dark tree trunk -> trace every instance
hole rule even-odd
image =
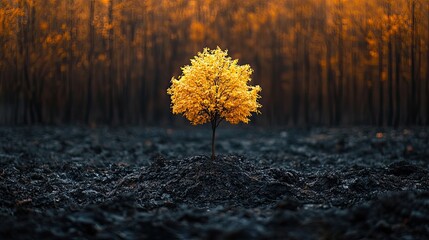
[[[326,62],[327,66],[327,96],[328,100],[329,118],[329,122],[331,125],[334,124],[335,114],[335,97],[334,97],[336,86],[331,61],[332,54],[331,51],[331,45],[328,39],[327,42]]]
[[[310,121],[310,72],[310,56],[308,43],[309,42],[305,41],[304,60],[304,76],[305,81],[304,98],[304,117],[305,125],[309,127]]]
[[[215,155],[215,141],[216,125],[216,121],[212,121],[212,137],[211,146],[212,150],[211,157],[212,160],[215,160],[216,156]]]
[[[426,94],[425,92],[426,98],[426,125],[429,125],[429,34],[428,32],[426,43],[427,43],[426,54]],[[429,27],[429,7],[428,5],[427,8],[427,24]],[[429,3],[427,4],[429,5]]]
[[[370,80],[367,80],[366,84],[368,93],[367,96],[368,115],[368,117],[366,120],[371,124],[375,124],[376,122],[375,118],[376,118],[375,114],[374,105],[374,82],[373,82],[370,77]],[[366,75],[367,75],[372,77],[369,70]]]
[[[296,34],[295,39],[295,58],[293,61],[293,72],[292,101],[292,108],[293,124],[296,125],[298,124],[300,111],[300,101],[299,97],[300,89],[299,74],[298,53],[299,42],[298,33],[294,33]]]
[[[72,116],[73,96],[73,80],[72,82],[73,77],[74,55],[73,51],[74,37],[74,30],[73,32],[74,24],[74,17],[75,17],[73,8],[74,6],[74,0],[69,0],[67,5],[68,9],[68,13],[69,31],[70,38],[68,46],[68,52],[67,67],[68,65],[67,74],[66,95],[65,114],[64,118],[65,122],[70,123],[71,121]]]
[[[318,90],[317,104],[318,108],[318,124],[321,125],[322,125],[323,121],[323,88],[323,73],[322,67],[319,60],[319,62],[317,65],[317,72]]]
[[[398,38],[396,41],[395,54],[395,82],[396,80],[395,89],[395,97],[396,105],[394,121],[393,126],[398,127],[400,123],[401,109],[401,80],[401,40],[398,36]]]
[[[388,97],[387,118],[387,123],[390,127],[391,126],[393,122],[393,55],[392,38],[390,33],[389,32],[388,45],[388,80]],[[388,16],[390,20],[391,12],[391,4],[389,1],[388,6]],[[391,26],[389,23],[388,30],[390,31]]]
[[[27,15],[27,19],[25,25],[24,23],[23,42],[24,55],[23,62],[23,78],[24,78],[23,82],[25,87],[24,88],[24,119],[25,123],[29,124],[33,123],[34,119],[34,112],[32,108],[33,95],[32,83],[30,77],[31,68],[30,53],[30,21],[31,23],[30,16],[31,14],[29,9],[29,5],[27,3],[25,6]]]
[[[378,95],[379,100],[378,119],[378,126],[382,126],[384,123],[384,118],[383,120],[384,114],[384,100],[383,81],[383,46],[382,42],[380,42],[378,48],[378,83],[379,93],[378,91],[379,97]],[[380,41],[382,41],[381,38]]]
[[[87,97],[85,118],[85,122],[89,124],[91,123],[91,118],[93,95],[92,97],[93,89],[93,65],[94,61],[93,57],[94,53],[94,44],[95,46],[94,39],[95,35],[94,22],[94,8],[95,0],[90,0],[89,7],[89,49],[87,59],[88,57],[88,61],[87,92]]]
[[[416,100],[415,112],[416,118],[415,123],[420,125],[421,123],[422,125],[421,106],[423,101],[422,100],[422,91],[423,83],[421,75],[422,57],[423,53],[422,53],[420,36],[416,37],[416,49],[417,53],[416,70],[415,76],[416,80]]]
[[[335,96],[336,109],[335,114],[335,124],[338,125],[341,123],[342,113],[344,102],[343,104],[343,99],[344,77],[344,49],[343,28],[343,20],[341,16],[339,16],[339,17],[340,24],[339,22],[338,36],[338,82],[336,91]],[[342,0],[339,0],[339,9],[341,13],[343,11]]]
[[[115,88],[116,88],[114,72],[114,48],[113,43],[114,31],[112,25],[113,27],[113,0],[109,0],[108,5],[108,20],[110,28],[109,27],[108,36],[108,82],[109,86],[108,99],[108,121],[111,124],[115,122],[115,113],[114,115],[116,105],[114,100],[115,94]]]
[[[359,62],[358,58],[358,54],[355,52],[353,52],[352,55],[352,88],[350,92],[351,93],[350,108],[352,109],[351,113],[349,113],[352,120],[353,124],[357,124],[358,123],[360,119],[359,118],[360,114],[358,114],[359,110],[358,98],[359,92],[358,94],[359,89],[358,85],[357,66],[358,62]]]
[[[415,124],[416,122],[416,118],[417,114],[416,107],[417,104],[416,99],[416,76],[415,72],[416,68],[416,58],[415,54],[416,42],[415,38],[416,40],[415,32],[416,34],[415,11],[415,0],[412,0],[411,3],[411,54],[410,59],[411,57],[410,73],[411,87],[409,95],[408,108],[409,113],[408,114],[408,119],[407,123],[410,124]]]

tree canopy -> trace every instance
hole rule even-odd
[[[225,120],[233,124],[241,122],[248,123],[250,115],[254,112],[259,113],[260,104],[256,101],[260,97],[258,94],[261,90],[260,86],[249,86],[248,84],[251,80],[251,75],[253,71],[248,64],[242,65],[238,65],[238,60],[233,60],[228,56],[227,51],[223,51],[219,48],[212,50],[206,48],[191,60],[191,65],[187,65],[182,68],[183,74],[176,79],[173,77],[171,81],[172,84],[168,91],[171,96],[171,104],[173,113],[178,114],[183,114],[192,124],[201,124],[209,122],[213,122],[217,125],[220,121]]]

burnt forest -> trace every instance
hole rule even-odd
[[[0,239],[297,239],[385,239],[412,240],[429,239],[429,1],[423,0],[111,0],[0,0]]]

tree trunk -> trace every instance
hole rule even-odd
[[[384,114],[384,100],[383,81],[383,44],[381,38],[380,40],[378,52],[378,72],[379,94],[378,98],[379,96],[378,122],[378,126],[382,126],[384,122],[384,118],[383,120]]]
[[[216,121],[212,121],[211,126],[212,124],[212,139],[211,144],[212,150],[211,159],[214,160],[215,160],[216,156],[215,155],[215,138],[216,126],[217,128],[216,123]]]
[[[25,103],[24,112],[24,120],[26,124],[31,124],[34,120],[34,113],[32,110],[32,97],[33,91],[31,82],[30,77],[31,68],[30,63],[31,65],[30,56],[30,38],[29,34],[30,30],[29,27],[30,23],[30,14],[31,16],[28,3],[25,6],[27,17],[26,23],[24,23],[23,42],[24,53],[23,64],[23,75],[24,81],[23,79],[24,87],[24,105]]]
[[[335,95],[336,95],[335,100],[336,107],[335,118],[335,124],[338,125],[341,123],[342,113],[344,103],[343,102],[343,98],[344,66],[344,49],[343,28],[343,21],[342,16],[339,16],[339,23],[340,21],[338,32],[338,83]],[[342,2],[343,1],[339,0],[339,9],[341,13],[343,11],[343,7]]]
[[[367,96],[368,113],[368,117],[367,120],[369,123],[370,124],[375,124],[375,113],[373,100],[374,94],[374,84],[372,80],[371,79],[366,82],[366,84],[368,93]],[[368,76],[371,76],[370,71],[367,71]]]
[[[335,108],[335,99],[334,97],[335,93],[336,85],[332,68],[331,59],[332,54],[331,51],[331,44],[327,38],[326,62],[326,64],[327,72],[326,70],[327,76],[327,92],[329,116],[329,123],[330,125],[334,124]]]
[[[321,125],[322,125],[323,121],[323,88],[323,72],[321,64],[321,60],[319,60],[317,66],[317,72],[318,90],[318,102],[318,124]],[[321,56],[318,58],[321,59]]]
[[[114,61],[113,50],[113,33],[114,35],[113,28],[113,0],[109,0],[108,5],[108,20],[110,28],[109,27],[108,36],[108,82],[109,86],[108,99],[108,118],[107,122],[111,123],[110,124],[114,123],[115,113],[114,115],[115,110],[114,91],[116,86],[115,85],[115,81],[113,65]]]
[[[90,0],[89,13],[89,41],[88,62],[89,66],[88,67],[87,91],[87,97],[85,119],[86,123],[90,124],[91,118],[90,120],[92,108],[92,101],[93,95],[92,97],[93,85],[93,66],[94,58],[93,60],[94,50],[94,37],[95,33],[94,24],[94,8],[95,0]]]
[[[140,97],[141,95],[140,102],[140,118],[142,122],[146,122],[147,120],[147,116],[146,111],[147,113],[148,99],[148,89],[147,76],[148,62],[146,58],[142,58],[142,63],[141,70],[142,68],[140,87]],[[142,47],[142,51],[143,55],[148,55],[147,46],[146,29],[145,31],[144,29],[142,39],[143,42]]]
[[[412,0],[411,5],[411,59],[410,71],[411,83],[411,90],[410,90],[408,111],[409,111],[408,115],[408,119],[407,123],[410,124],[415,124],[416,118],[416,76],[415,71],[416,67],[415,46],[415,41],[416,37],[415,34],[416,30],[415,15],[415,2],[416,1]]]
[[[352,78],[351,76],[352,82],[352,89],[350,89],[350,107],[348,108],[352,109],[351,114],[352,123],[354,124],[358,124],[360,120],[359,118],[360,114],[358,114],[360,107],[359,109],[358,98],[359,92],[357,71],[359,59],[358,61],[358,55],[355,51],[352,54],[352,66],[351,64],[352,72]]]
[[[310,70],[311,72],[310,65],[310,56],[308,43],[309,42],[305,41],[304,52],[304,78],[305,82],[304,97],[304,119],[305,123],[304,123],[307,127],[310,126],[310,75]]]
[[[395,80],[396,82],[395,87],[395,91],[396,105],[394,121],[393,123],[394,127],[398,127],[400,123],[401,105],[401,100],[400,93],[401,87],[400,89],[401,75],[401,40],[398,36],[398,39],[396,40],[395,55]]]
[[[426,125],[429,125],[429,32],[427,38],[426,42],[427,44],[426,53],[426,95]],[[429,27],[429,3],[428,1],[427,12],[427,24]]]
[[[390,33],[389,32],[388,43],[388,103],[387,112],[387,123],[390,127],[391,126],[393,122],[393,61],[392,38]],[[390,20],[391,12],[391,4],[389,1],[388,8],[388,16]],[[390,23],[389,22],[388,30],[390,31],[391,27]]]
[[[295,39],[295,57],[293,61],[293,79],[294,77],[292,84],[292,114],[293,124],[296,125],[298,124],[300,111],[300,102],[299,95],[300,89],[299,76],[298,51],[299,43],[298,32],[296,32]]]
[[[415,75],[416,81],[416,107],[415,111],[416,118],[415,122],[419,125],[422,124],[421,113],[422,98],[423,82],[421,76],[422,57],[423,53],[422,52],[420,36],[419,35],[416,39],[416,49],[417,53],[416,66],[416,71]]]
[[[72,105],[73,97],[73,84],[72,84],[74,60],[73,46],[74,40],[74,34],[73,30],[74,26],[74,16],[75,18],[73,7],[74,9],[74,0],[69,0],[67,5],[68,9],[68,13],[69,31],[70,38],[68,46],[68,60],[67,58],[68,64],[67,80],[66,89],[66,97],[67,95],[66,104],[65,115],[64,120],[68,123],[72,122],[71,121],[72,115],[72,109],[73,103]]]

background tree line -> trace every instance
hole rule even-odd
[[[170,114],[170,100],[166,93],[171,77],[180,74],[180,67],[189,63],[189,59],[205,47],[228,49],[233,58],[240,58],[240,63],[249,63],[254,69],[253,82],[262,86],[262,114],[252,121],[262,125],[289,124],[300,125],[375,124],[380,125],[429,124],[429,0],[254,0],[240,1],[218,0],[0,0],[0,124],[63,123],[144,124],[167,124],[184,121]]]

